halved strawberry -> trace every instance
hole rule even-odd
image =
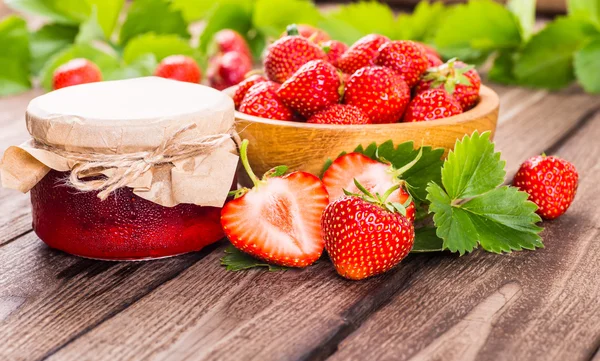
[[[228,202],[222,209],[221,222],[225,233],[234,246],[244,252],[272,264],[291,267],[305,267],[318,260],[324,250],[324,241],[321,234],[321,215],[329,200],[327,191],[319,178],[307,172],[295,172],[281,176],[288,167],[278,167],[268,173],[260,180],[254,174],[249,166],[246,152],[248,141],[243,140],[240,150],[242,163],[254,185],[252,189],[244,188],[235,192],[235,199]]]
[[[345,195],[344,190],[354,193],[359,193],[359,189],[355,186],[355,180],[361,184],[370,192],[374,194],[378,193],[382,195],[389,189],[395,185],[404,183],[398,177],[398,171],[391,166],[370,158],[360,153],[352,152],[339,157],[335,160],[323,175],[322,180],[329,194],[330,201],[333,201]],[[405,204],[410,196],[403,186],[393,192],[388,198],[389,201]],[[412,200],[406,208],[406,217],[412,222],[415,217],[415,206]]]

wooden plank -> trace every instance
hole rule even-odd
[[[474,257],[459,257],[443,254],[412,256],[399,268],[383,276],[363,282],[346,281],[336,276],[331,266],[325,261],[306,270],[281,273],[269,273],[254,271],[232,274],[224,271],[217,263],[218,253],[198,262],[174,279],[55,353],[50,359],[63,360],[76,360],[84,350],[105,360],[126,360],[132,357],[139,357],[219,360],[255,359],[259,360],[323,358],[332,353],[339,342],[358,327],[369,315],[396,293],[403,294],[422,278],[425,270],[437,270],[442,276],[437,280],[436,287],[443,288],[446,281],[443,271],[458,261],[462,268],[475,267],[482,272],[498,264],[499,260],[507,261],[509,257],[475,258],[476,264],[464,263]],[[501,147],[507,148],[515,143],[514,136],[526,121],[537,124],[517,147],[523,152],[511,151],[508,161],[516,165],[524,156],[549,146],[559,135],[547,134],[547,127],[569,130],[590,109],[597,106],[587,95],[565,96],[564,112],[546,110],[551,104],[543,100],[532,102],[533,109],[525,112],[526,120],[517,115],[503,124],[497,139]],[[222,288],[230,288],[231,293],[224,293],[217,299],[210,296]],[[562,103],[562,97],[552,97],[552,103]],[[565,102],[576,102],[577,108],[573,108]],[[505,292],[513,292],[515,288],[510,288]],[[436,298],[429,293],[428,298]]]
[[[104,262],[73,257],[46,247],[32,232],[0,248],[0,338],[2,342],[0,349],[0,360],[40,360],[56,349],[124,309],[139,298],[150,292],[164,282],[177,276],[180,272],[210,253],[215,247],[209,248],[204,251],[183,256],[150,262]],[[171,295],[167,302],[177,295]]]
[[[600,179],[600,169],[596,154],[600,154],[600,111],[562,146],[556,152],[573,162],[581,173],[577,198],[569,212],[557,220],[543,223],[546,227],[543,236],[547,248],[533,252],[519,252],[502,256],[480,252],[464,257],[439,256],[431,266],[425,268],[412,281],[411,287],[404,289],[393,297],[390,303],[377,312],[354,333],[340,344],[331,360],[346,360],[368,354],[371,359],[420,360],[589,360],[596,351],[600,340],[600,274],[597,269],[600,259],[600,213],[596,211],[600,196],[597,191],[597,184]]]

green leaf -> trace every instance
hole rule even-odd
[[[514,66],[515,56],[514,52],[510,51],[505,51],[498,53],[494,60],[492,68],[489,70],[488,75],[489,79],[495,82],[506,84],[518,84],[513,71]]]
[[[435,43],[439,51],[448,58],[457,57],[466,62],[479,62],[495,50],[502,49],[514,49],[521,45],[520,27],[517,19],[508,9],[490,0],[473,0],[466,4],[456,5],[447,13],[438,30],[435,37]]]
[[[586,45],[575,54],[575,73],[579,82],[587,92],[594,93],[600,93],[600,35]]]
[[[528,40],[532,33],[535,23],[536,0],[509,0],[507,4],[507,8],[516,16],[519,21],[521,32],[523,39]]]
[[[396,24],[396,37],[399,39],[407,39],[425,42],[431,41],[436,33],[446,11],[446,10],[442,2],[437,2],[431,3],[428,1],[421,1],[415,8],[412,14],[399,14]]]
[[[25,21],[17,16],[7,16],[0,24],[0,57],[0,96],[14,94],[28,90],[31,87],[29,63],[30,59],[29,40],[29,35],[27,30]]]
[[[158,64],[155,54],[147,53],[137,57],[137,58],[127,65],[112,70],[108,70],[105,75],[105,80],[113,80],[128,79],[149,76],[153,74]]]
[[[568,85],[575,79],[573,68],[573,56],[575,52],[582,48],[587,39],[593,32],[593,27],[587,22],[577,17],[562,17],[549,24],[542,30],[531,38],[515,62],[514,73],[519,82],[531,86],[553,89],[559,89]]]
[[[236,271],[259,267],[267,267],[269,271],[278,271],[287,270],[287,268],[279,266],[273,265],[268,264],[263,261],[256,259],[245,253],[239,250],[232,245],[229,245],[225,250],[226,255],[220,259],[221,265],[226,266],[226,270],[231,271]]]
[[[120,66],[119,62],[115,55],[109,54],[90,45],[84,44],[77,44],[65,49],[48,60],[41,72],[41,85],[47,90],[51,90],[52,86],[52,79],[54,70],[64,63],[76,58],[85,58],[95,63],[100,68],[104,78],[105,76]]]
[[[88,19],[81,24],[77,35],[75,41],[77,43],[88,43],[94,40],[105,39],[105,34],[98,21],[97,7],[96,9],[95,5]]]
[[[503,183],[505,175],[504,167],[506,163],[500,159],[500,152],[494,153],[494,145],[489,139],[491,133],[487,132],[480,134],[476,130],[471,137],[465,136],[462,141],[458,140],[455,145],[454,150],[450,151],[442,169],[442,183],[449,196],[453,200],[470,198],[494,189]]]
[[[285,31],[287,25],[294,23],[301,24],[317,25],[322,16],[313,3],[308,0],[256,0],[254,3],[254,10],[252,18],[253,25],[261,32],[268,36],[275,38],[279,38],[280,34]]]
[[[411,250],[411,253],[438,252],[443,250],[443,240],[436,235],[436,227],[423,227],[415,230],[415,239],[413,247]]]
[[[73,43],[78,31],[77,26],[57,24],[49,24],[45,25],[35,32],[31,33],[29,40],[29,47],[31,50],[31,70],[35,75],[41,70],[45,62],[51,57]]]
[[[449,155],[443,166],[442,175],[443,188],[432,181],[427,188],[430,212],[434,213],[434,222],[437,236],[443,239],[443,247],[453,252],[458,252],[462,255],[473,250],[480,244],[487,251],[499,253],[525,249],[534,249],[542,246],[539,233],[542,229],[534,224],[542,220],[535,213],[537,207],[527,199],[528,195],[514,187],[498,187],[502,182],[504,175],[504,161],[500,160],[499,153],[494,153],[494,145],[489,139],[489,132],[479,135],[476,131],[471,137],[466,137],[461,141],[457,141],[454,150]]]
[[[393,38],[396,36],[396,24],[395,17],[391,9],[387,5],[374,1],[360,1],[362,2],[352,3],[340,6],[325,17],[328,19],[334,19],[340,22],[344,22],[361,33],[361,36],[371,33],[378,33]],[[335,34],[329,34],[335,37]]]
[[[123,7],[125,0],[86,0],[90,5],[90,9],[96,9],[97,15],[97,22],[102,30],[105,38],[110,39],[118,20],[121,10]],[[92,14],[91,10],[88,17]]]
[[[60,23],[71,24],[77,24],[85,20],[92,10],[88,1],[76,0],[4,0],[6,5],[15,10],[41,16]]]
[[[319,20],[318,26],[329,34],[332,38],[343,42],[350,45],[365,35],[368,35],[354,27],[350,22],[335,18],[336,17],[329,16],[329,14],[325,14],[323,18]]]
[[[214,34],[220,30],[225,28],[232,29],[245,36],[252,26],[251,22],[252,18],[253,5],[251,0],[222,0],[207,14],[206,21],[206,25],[199,39],[199,48],[202,53],[206,54]]]
[[[167,56],[177,54],[192,56],[194,54],[194,50],[186,39],[183,39],[176,35],[158,35],[151,33],[146,33],[138,36],[130,40],[123,51],[123,58],[126,63],[130,63],[134,61],[139,57],[146,54],[153,54],[158,62]]]
[[[598,26],[600,26],[600,1],[596,0],[568,0],[567,3],[568,12],[570,16],[574,16],[584,18],[594,23]]]
[[[187,24],[180,11],[174,8],[168,0],[134,0],[129,10],[120,32],[120,43],[124,45],[133,38],[141,34],[152,32],[159,35],[164,34],[173,34],[185,38],[189,38],[189,34],[187,30]]]
[[[172,0],[173,8],[180,10],[184,17],[188,23],[199,20],[203,19],[215,5],[219,1],[209,0]]]

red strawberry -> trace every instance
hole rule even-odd
[[[443,64],[443,61],[439,58],[429,53],[426,53],[426,55],[428,62],[428,67],[430,68],[439,66]]]
[[[237,32],[231,29],[224,29],[217,32],[213,37],[215,43],[217,47],[217,51],[221,53],[234,52],[246,55],[250,60],[252,57],[251,52],[247,43],[243,36]]]
[[[369,124],[369,118],[358,108],[351,105],[335,104],[315,114],[307,120],[307,123],[324,124],[337,124],[341,125],[360,124]]]
[[[165,58],[159,63],[154,74],[160,77],[192,83],[199,83],[201,79],[201,71],[195,60],[187,56],[181,55],[173,55]]]
[[[444,118],[459,114],[463,112],[461,107],[457,100],[450,95],[445,89],[431,89],[417,94],[410,102],[404,115],[403,122],[414,122],[432,120]]]
[[[415,232],[413,224],[395,210],[393,206],[384,199],[380,200],[370,194],[363,196],[354,196],[344,197],[334,201],[325,208],[321,221],[323,237],[325,241],[325,247],[333,263],[338,274],[348,279],[359,280],[386,272],[398,264],[410,251],[414,243]]]
[[[289,121],[293,119],[293,113],[281,100],[277,95],[276,91],[278,84],[271,82],[260,82],[249,88],[240,105],[239,111],[246,114],[271,119]]]
[[[317,44],[330,40],[329,34],[323,30],[312,26],[307,24],[298,24],[296,25],[299,35],[312,41]],[[284,37],[284,36],[288,35],[287,31],[282,33],[280,37]]]
[[[289,78],[284,82],[278,90],[277,94],[284,103],[290,108],[307,118],[331,105],[340,102],[340,88],[341,84],[340,77],[335,67],[329,63],[323,60],[314,60],[308,62],[301,67]]]
[[[378,193],[382,195],[389,189],[394,186],[403,182],[399,180],[399,173],[391,166],[372,159],[360,153],[353,152],[338,157],[324,173],[322,179],[332,201],[344,196],[344,189],[352,193],[358,193],[359,191],[354,182],[355,179],[369,191],[373,194]],[[404,204],[409,200],[410,196],[404,187],[400,187],[388,197],[388,201]],[[415,218],[415,206],[412,200],[406,208],[406,216],[412,223]]]
[[[299,69],[303,65],[312,60],[326,60],[326,54],[321,48],[311,41],[303,37],[298,35],[297,29],[291,26],[288,31],[288,35],[276,41],[267,48],[263,64],[266,75],[271,80],[279,83],[283,83]]]
[[[102,75],[100,70],[96,64],[84,58],[76,58],[58,67],[53,74],[53,88],[54,90],[74,85],[87,83],[98,82],[102,80]]]
[[[354,73],[359,69],[366,66],[374,65],[375,58],[378,56],[378,49],[384,44],[390,41],[387,37],[377,34],[369,34],[355,42],[338,60],[337,66],[344,72],[350,74]]]
[[[416,43],[422,47],[426,55],[431,55],[439,59],[441,59],[441,58],[440,54],[436,51],[436,49],[429,45],[424,43],[418,42],[414,42]]]
[[[428,69],[415,88],[416,93],[432,88],[437,88],[444,87],[461,105],[464,112],[473,107],[479,98],[479,92],[481,84],[481,80],[479,75],[473,67],[459,61],[452,59],[446,63],[436,67]]]
[[[239,83],[234,95],[233,98],[236,109],[238,109],[245,95],[250,88],[255,84],[268,81],[263,75],[254,74]]]
[[[574,165],[567,161],[554,156],[547,156],[543,155],[532,157],[523,163],[514,178],[513,185],[528,193],[531,201],[535,203],[538,207],[537,213],[542,217],[546,219],[554,219],[565,213],[571,204],[575,196],[578,185],[578,174]]]
[[[348,50],[348,46],[344,43],[336,40],[330,40],[322,43],[321,45],[323,49],[327,55],[327,60],[335,66],[337,66],[337,62],[340,57],[344,53]]]
[[[414,86],[419,81],[420,77],[426,70],[429,66],[429,62],[422,46],[414,42],[406,40],[394,41],[382,45],[379,49],[379,54],[375,60],[375,64],[387,67],[397,72],[402,77],[409,87]]]
[[[362,110],[370,118],[371,122],[376,124],[385,123],[394,123],[400,120],[410,99],[410,92],[409,88],[400,76],[390,69],[378,66],[363,67],[357,71],[349,78],[345,88],[344,103],[356,106]]]
[[[238,52],[229,52],[216,57],[211,60],[207,73],[210,86],[220,90],[224,89],[237,84],[243,80],[248,72],[252,70],[252,63],[250,58],[243,54]]]
[[[221,222],[225,233],[234,246],[244,252],[272,264],[293,267],[305,267],[315,262],[321,256],[324,245],[320,223],[321,215],[328,203],[327,191],[319,179],[310,173],[302,172],[294,172],[284,176],[265,175],[261,181],[254,175],[248,163],[246,152],[248,141],[244,140],[241,146],[240,153],[242,163],[254,185],[252,189],[245,188],[237,191],[234,199],[224,206],[221,213]]]

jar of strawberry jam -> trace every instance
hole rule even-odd
[[[31,192],[33,230],[49,246],[78,256],[107,260],[139,260],[166,257],[199,250],[223,237],[220,221],[220,210],[233,183],[238,160],[235,143],[230,133],[234,123],[233,104],[229,97],[213,89],[199,85],[151,77],[137,79],[86,84],[61,89],[33,99],[27,109],[26,118],[31,140],[17,147],[11,147],[5,152],[1,170],[3,186]]]

